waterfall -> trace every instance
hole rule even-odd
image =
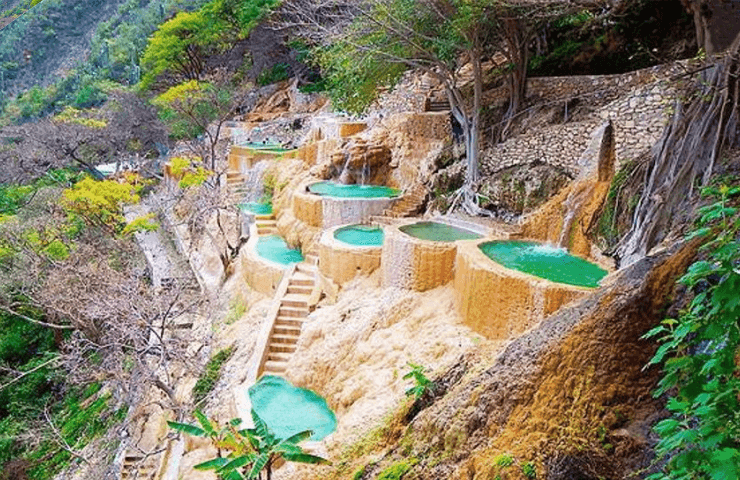
[[[557,246],[567,250],[571,247],[570,242],[570,235],[573,223],[577,218],[587,199],[591,198],[593,190],[593,185],[587,181],[583,181],[574,186],[564,203],[565,211],[562,228],[558,239]]]
[[[259,202],[264,195],[264,184],[263,179],[265,171],[269,165],[269,160],[263,160],[258,162],[244,174],[244,187],[243,189],[244,195],[243,202]]]
[[[369,177],[370,171],[370,167],[367,158],[367,153],[366,151],[363,155],[363,166],[361,172],[360,184],[365,185]]]
[[[346,154],[346,159],[338,180],[341,184],[350,184],[351,174],[349,167],[351,156],[352,155]]]

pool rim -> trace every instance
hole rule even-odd
[[[494,260],[486,255],[481,249],[481,245],[485,243],[500,242],[530,242],[540,244],[547,244],[540,240],[528,238],[487,238],[475,242],[475,251],[481,258],[490,263],[490,267],[502,269],[508,274],[513,274],[531,280],[551,283],[578,290],[593,292],[602,287],[601,284],[595,287],[584,286],[550,280],[539,276],[508,267]],[[613,271],[589,259],[573,253],[567,252],[570,255],[581,259],[597,266],[607,272],[600,281],[600,283],[605,280]]]
[[[352,223],[335,226],[325,230],[330,233],[330,237],[333,243],[331,244],[338,243],[340,247],[343,247],[347,249],[359,249],[363,250],[382,249],[385,241],[386,231],[383,225],[374,222],[369,224],[357,223]],[[383,243],[376,245],[356,245],[348,243],[336,238],[335,235],[338,230],[359,225],[375,226],[383,232]]]
[[[282,270],[287,270],[294,267],[296,265],[302,262],[297,262],[285,264],[274,261],[264,257],[258,252],[257,248],[260,238],[271,236],[277,236],[284,239],[280,234],[260,235],[256,234],[252,237],[254,238],[252,245],[249,245],[249,241],[248,239],[248,255],[251,255],[259,261],[266,263],[269,266],[276,266]],[[303,252],[299,250],[302,256],[303,256]],[[304,256],[302,261],[305,261],[305,256]]]
[[[328,180],[324,179],[324,180],[309,181],[304,183],[301,189],[302,193],[320,198],[330,198],[336,201],[396,201],[404,196],[404,191],[393,187],[389,187],[385,185],[367,185],[371,186],[391,188],[397,191],[398,193],[392,196],[372,197],[345,197],[329,195],[324,195],[313,192],[309,189],[312,185],[320,183],[339,183],[333,180]],[[353,186],[358,184],[349,184]]]
[[[490,239],[489,234],[478,232],[460,227],[451,223],[440,221],[437,219],[409,218],[410,221],[396,224],[394,230],[397,230],[399,233],[416,241],[431,245],[438,245],[442,244],[455,245],[459,242],[477,242],[483,240]],[[403,231],[400,228],[422,222],[442,224],[462,230],[465,230],[480,236],[480,238],[468,239],[462,239],[451,241],[442,241],[428,240],[417,237]]]

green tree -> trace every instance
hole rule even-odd
[[[149,88],[159,76],[166,72],[171,74],[178,78],[188,80],[200,80],[204,69],[204,54],[212,43],[218,44],[219,34],[227,26],[223,19],[212,19],[201,11],[195,12],[180,12],[172,19],[166,22],[152,35],[142,58],[142,66],[146,72],[142,79],[142,88]]]
[[[499,73],[510,73],[510,97],[507,118],[512,118],[522,104],[525,93],[528,43],[535,26],[549,18],[562,14],[572,7],[558,1],[532,3],[523,1],[503,2],[492,0],[371,0],[364,2],[337,0],[326,2],[313,2],[309,0],[285,0],[282,10],[284,26],[294,28],[298,34],[323,47],[319,58],[329,70],[329,76],[341,78],[337,71],[346,70],[345,77],[367,87],[373,74],[382,81],[397,77],[398,71],[387,68],[388,63],[421,70],[434,78],[443,86],[454,117],[462,127],[466,150],[466,175],[464,184],[454,202],[472,214],[482,213],[474,187],[479,178],[480,126],[484,78],[483,59],[497,51],[505,51],[510,63]],[[470,78],[461,78],[462,67],[469,65]],[[332,82],[334,87],[345,88],[340,82]],[[364,73],[361,68],[379,69]],[[346,93],[351,98],[359,98],[351,92]]]
[[[218,448],[219,457],[194,466],[200,470],[213,470],[223,479],[231,480],[272,478],[272,467],[276,461],[282,458],[288,461],[311,464],[330,464],[328,460],[305,452],[298,444],[311,436],[312,431],[303,431],[284,439],[276,438],[267,425],[254,410],[250,411],[255,428],[238,430],[237,426],[242,422],[238,419],[231,420],[225,427],[217,430],[213,423],[197,410],[194,415],[201,426],[175,422],[167,422],[171,428],[189,435],[207,438]],[[222,456],[223,451],[228,452],[226,456]]]
[[[162,24],[150,38],[142,59],[142,66],[145,73],[141,84],[144,89],[150,88],[159,77],[168,73],[178,82],[190,80],[201,80],[206,72],[205,60],[208,55],[225,51],[232,47],[237,40],[246,37],[251,29],[273,8],[278,4],[279,0],[213,0],[194,12],[180,12],[172,19]]]
[[[211,170],[215,170],[216,147],[219,140],[223,124],[234,115],[245,93],[243,89],[231,86],[224,80],[208,83],[192,80],[173,87],[157,97],[152,102],[159,110],[160,119],[168,126],[171,136],[176,139],[186,139],[204,135],[203,148],[197,148],[200,142],[196,143],[195,154],[203,158]]]

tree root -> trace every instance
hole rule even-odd
[[[740,36],[723,56],[715,58],[713,64],[698,76],[691,98],[685,102],[677,101],[675,112],[658,143],[653,148],[651,161],[645,176],[643,194],[637,206],[631,229],[616,248],[617,256],[622,265],[629,265],[645,255],[678,227],[690,221],[697,194],[697,186],[701,187],[708,183],[714,170],[718,156],[723,149],[737,144],[739,138],[738,131],[739,102]]]
[[[492,212],[481,207],[480,206],[479,198],[473,187],[472,183],[467,182],[460,188],[454,192],[450,206],[447,212],[448,214],[455,210],[460,209],[466,214],[472,216],[484,216],[491,217],[493,216]]]

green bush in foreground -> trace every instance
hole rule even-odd
[[[714,203],[700,209],[699,228],[692,235],[705,237],[708,241],[702,248],[705,257],[693,264],[679,282],[685,285],[693,296],[690,303],[677,319],[667,319],[645,336],[658,339],[661,344],[650,364],[663,364],[664,374],[655,396],[669,395],[667,407],[673,416],[658,423],[655,429],[662,438],[656,448],[659,457],[668,460],[665,471],[651,475],[648,479],[697,479],[728,480],[740,478],[740,379],[738,375],[740,344],[740,253],[740,216],[738,206],[740,187],[707,187],[702,194],[717,199]]]

